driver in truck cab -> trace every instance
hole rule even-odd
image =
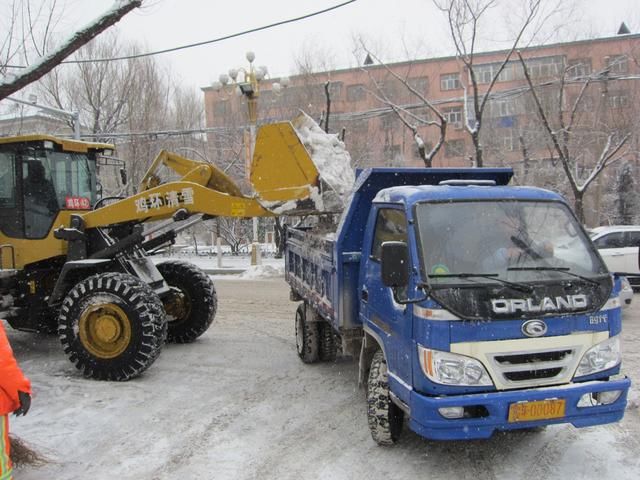
[[[494,224],[497,228],[491,230],[490,237],[485,239],[489,251],[494,252],[482,260],[483,272],[502,271],[509,267],[520,263],[528,259],[545,259],[553,257],[554,249],[552,243],[546,240],[539,244],[533,241],[528,234],[525,223],[515,210],[507,209],[503,217],[495,219]]]

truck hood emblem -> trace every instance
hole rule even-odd
[[[524,322],[522,326],[522,330],[523,334],[529,337],[539,337],[545,335],[547,331],[547,326],[544,321],[538,320],[531,320]]]

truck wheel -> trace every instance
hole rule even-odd
[[[65,352],[74,365],[86,376],[96,379],[122,381],[136,377],[147,369],[159,355],[167,333],[166,317],[160,299],[150,287],[134,276],[120,273],[96,274],[77,284],[64,299],[58,320],[58,333]]]
[[[189,343],[194,341],[208,329],[214,320],[217,308],[217,296],[215,287],[209,276],[193,264],[179,261],[169,261],[157,265],[158,269],[171,289],[171,294],[163,299],[164,308],[167,314],[168,324],[168,341],[176,343]]]
[[[319,356],[322,361],[331,362],[335,360],[337,355],[337,346],[334,332],[331,325],[327,322],[320,322],[318,326],[319,330],[320,348]]]
[[[319,329],[319,322],[309,322],[306,320],[305,307],[305,303],[299,305],[296,311],[296,316],[295,329],[297,353],[301,360],[305,363],[314,363],[318,361],[320,352]]]
[[[387,365],[383,352],[379,349],[374,355],[371,364],[367,388],[368,418],[368,422],[372,437],[379,445],[387,446],[396,443],[402,431],[404,412],[391,401],[388,382]]]

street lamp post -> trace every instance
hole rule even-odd
[[[249,179],[251,162],[254,152],[256,140],[257,121],[258,113],[258,101],[260,90],[260,82],[267,76],[267,68],[264,66],[254,67],[255,54],[250,51],[246,53],[246,58],[249,63],[249,69],[239,68],[230,69],[228,74],[220,74],[218,82],[214,82],[212,86],[218,92],[230,84],[236,86],[236,92],[240,95],[245,96],[247,100],[249,133],[247,157],[245,167],[245,173],[248,181]],[[261,259],[260,250],[258,246],[258,217],[253,217],[253,239],[251,257],[251,264],[256,265],[261,264]],[[278,91],[281,85],[276,83],[273,86],[274,91]],[[242,81],[240,81],[239,74],[242,74]]]

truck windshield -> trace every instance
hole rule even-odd
[[[495,284],[507,280],[511,282],[528,282],[550,280],[572,280],[581,279],[587,282],[606,273],[606,268],[597,255],[588,238],[579,227],[574,217],[565,205],[557,202],[515,201],[462,201],[443,203],[421,203],[416,206],[416,216],[424,271],[434,288],[465,284]]]

